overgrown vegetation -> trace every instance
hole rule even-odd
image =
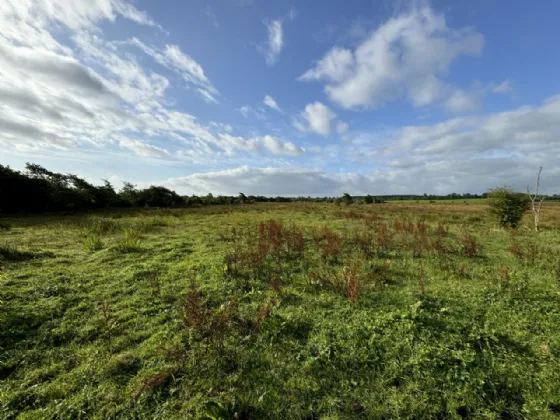
[[[158,210],[121,210],[88,215],[11,218],[1,222],[11,228],[0,230],[0,412],[3,418],[221,418],[521,418],[554,419],[560,403],[560,206],[545,202],[546,216],[535,234],[530,220],[521,219],[516,230],[498,228],[484,205],[377,204],[343,207],[328,204],[293,203]]]

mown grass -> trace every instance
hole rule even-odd
[[[498,229],[482,204],[398,204],[339,206],[331,204],[290,203],[180,210],[110,211],[90,215],[13,218],[2,222],[11,227],[0,231],[0,416],[4,418],[178,418],[522,418],[557,419],[560,410],[560,206],[544,206],[541,232],[534,234],[528,220],[517,232]]]

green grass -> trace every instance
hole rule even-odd
[[[510,418],[555,419],[560,413],[560,206],[543,206],[541,233],[532,232],[529,215],[517,233],[498,229],[483,205],[381,204],[340,207],[330,204],[291,203],[176,210],[108,211],[90,215],[13,218],[2,221],[11,227],[0,232],[0,419],[212,418],[321,419],[358,418]]]
[[[416,199],[408,200],[390,200],[389,203],[407,203],[430,204],[486,204],[488,199],[482,198],[475,198],[465,199],[459,198],[461,199],[454,199],[432,200],[435,202],[430,203],[431,200],[427,199],[423,199],[415,200]]]

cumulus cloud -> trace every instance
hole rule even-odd
[[[550,152],[559,148],[558,139],[560,135],[560,94],[549,99],[540,107],[523,107],[515,110],[473,117],[462,117],[449,120],[430,126],[412,126],[403,128],[389,148],[393,153],[403,148],[412,152],[434,155],[439,154],[458,155],[462,153],[477,154],[492,152],[508,155],[518,153],[520,156],[545,150]]]
[[[338,196],[346,192],[353,194],[402,194],[483,192],[492,187],[507,184],[522,191],[540,165],[544,166],[546,174],[542,181],[543,193],[558,193],[557,187],[560,180],[560,168],[556,163],[560,150],[560,94],[546,100],[541,106],[525,107],[493,114],[453,118],[433,125],[410,126],[375,136],[362,135],[346,149],[338,147],[331,150],[322,150],[321,160],[329,159],[324,166],[329,167],[332,163],[353,162],[352,168],[369,168],[361,172],[331,173],[321,169],[282,167],[267,168],[246,166],[218,172],[198,173],[165,181],[172,187],[187,193],[207,193],[236,194],[240,191],[254,195]],[[374,161],[376,170],[369,169]]]
[[[332,49],[309,70],[298,79],[304,81],[325,81],[325,91],[331,100],[346,108],[365,107],[375,107],[404,96],[415,106],[422,106],[434,103],[447,96],[450,88],[443,78],[456,58],[461,55],[478,55],[482,52],[484,37],[471,28],[454,29],[447,26],[444,16],[437,13],[427,7],[413,9],[408,13],[389,19],[353,50],[336,46]]]
[[[282,111],[281,109],[276,102],[271,96],[267,95],[266,95],[263,101],[263,103],[272,109],[280,112]]]
[[[325,136],[329,135],[332,131],[333,125],[335,125],[336,115],[329,107],[317,101],[307,105],[298,118],[295,118],[292,125],[297,129],[304,132],[310,131]],[[348,124],[338,120],[336,123],[336,129],[337,133],[342,134],[346,132],[349,128]]]

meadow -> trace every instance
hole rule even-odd
[[[482,202],[433,204],[399,203],[342,206],[312,203],[260,204],[196,208],[98,211],[79,215],[50,215],[2,218],[0,228],[0,419],[176,419],[195,418],[218,419],[471,418],[552,419],[560,417],[560,205],[544,203],[540,233],[532,230],[530,214],[516,231],[498,227]]]

